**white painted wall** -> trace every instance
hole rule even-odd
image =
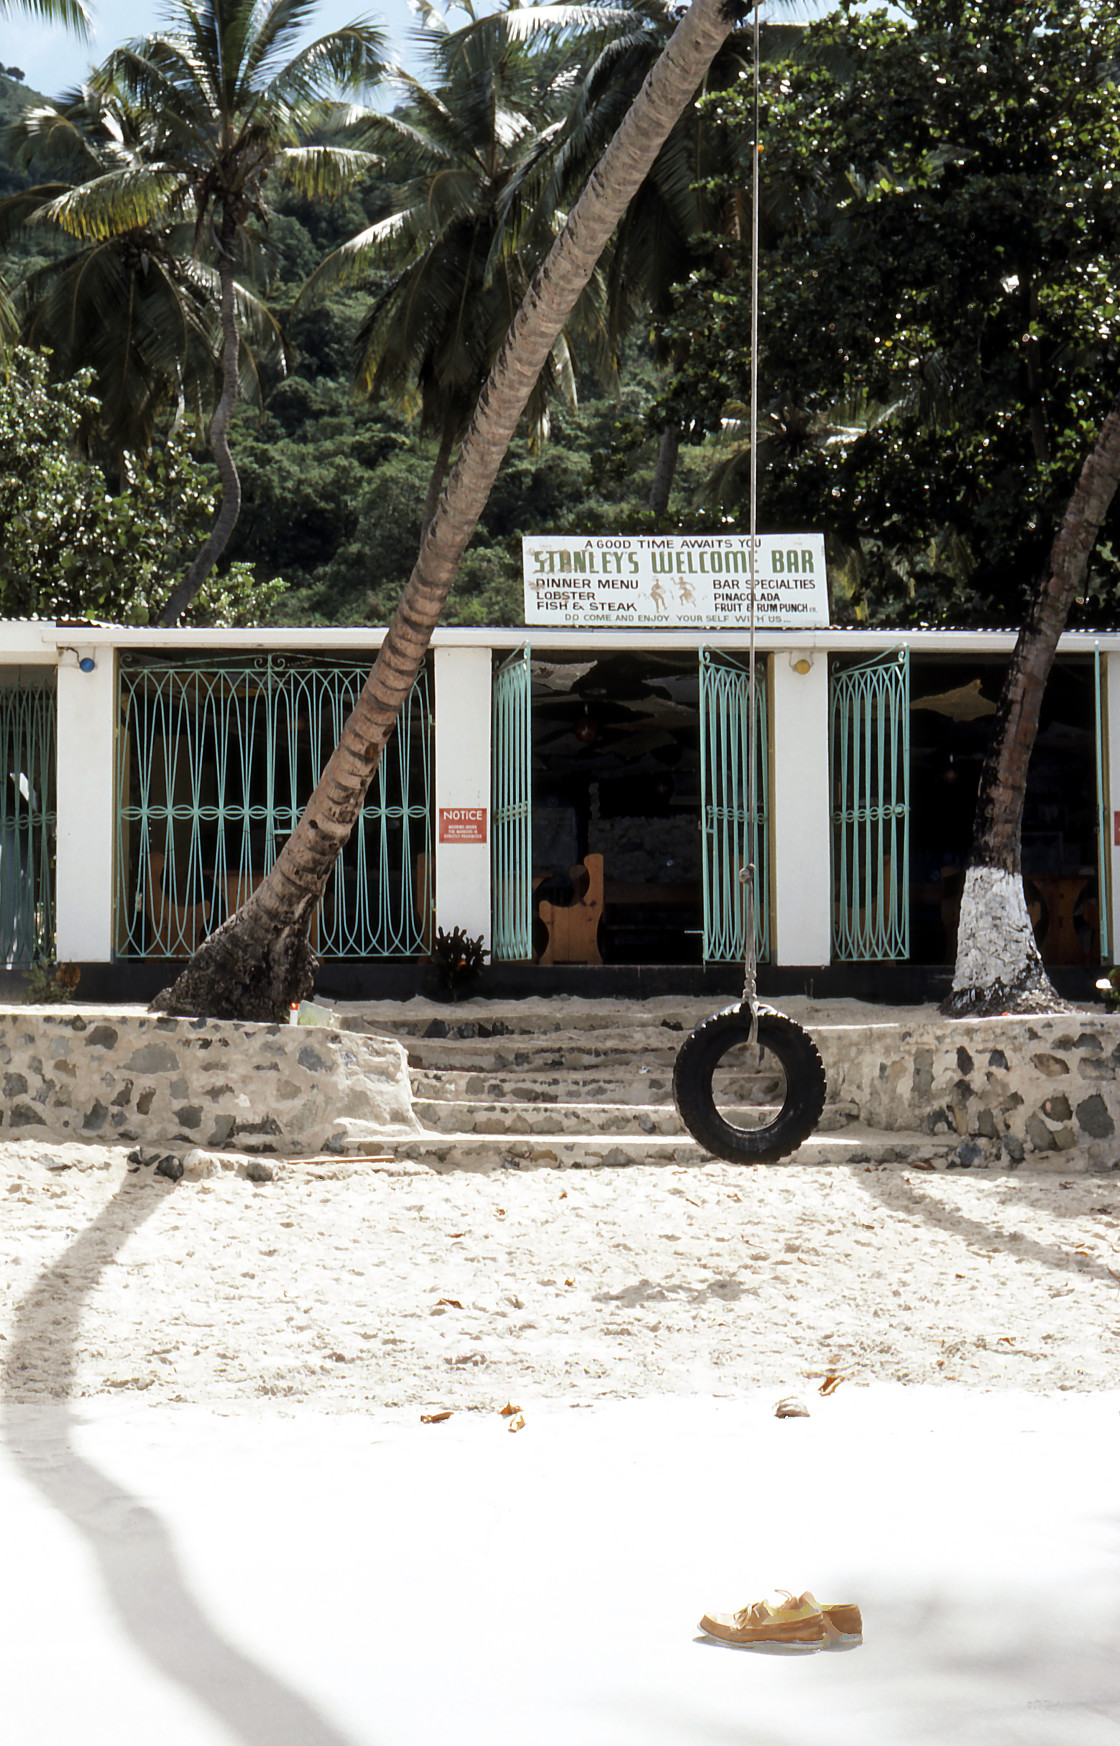
[[[771,806],[773,862],[774,958],[775,964],[823,966],[831,960],[831,908],[828,657],[822,649],[795,648],[771,656],[773,779]],[[812,662],[807,673],[796,672],[798,660]]]
[[[58,675],[57,847],[56,896],[57,957],[60,962],[108,962],[113,954],[114,759],[116,708],[115,657],[111,646],[61,651]],[[78,660],[87,657],[96,660],[94,671],[81,672]]]
[[[490,647],[436,647],[433,652],[435,691],[434,713],[435,731],[434,783],[435,795],[435,885],[436,925],[447,930],[461,926],[472,938],[481,935],[489,948],[491,929],[491,724],[492,668]],[[441,810],[483,809],[485,813],[485,842],[439,842]]]

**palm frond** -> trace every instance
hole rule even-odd
[[[42,208],[69,191],[70,185],[66,183],[52,183],[30,188],[0,200],[0,248],[7,247],[16,235],[31,224]]]
[[[346,192],[379,166],[380,160],[371,153],[345,148],[322,146],[304,146],[284,149],[277,156],[275,168],[280,180],[312,198],[333,199]]]
[[[408,239],[410,251],[424,224],[424,214],[407,211],[391,215],[362,231],[326,256],[301,290],[297,299],[297,307],[334,287],[353,283],[363,278],[382,256],[388,257],[399,247],[402,239]]]
[[[358,91],[377,85],[383,76],[385,40],[383,32],[371,23],[360,22],[334,30],[302,49],[282,66],[276,68],[268,82],[250,99],[247,91],[241,99],[247,111],[282,100],[305,105],[321,100],[339,90]]]
[[[7,286],[0,279],[0,360],[18,340],[19,329],[18,316]]]
[[[288,58],[316,11],[316,0],[268,0],[263,6],[250,8],[251,29],[242,32],[237,63],[240,82],[245,95],[259,90],[271,80],[279,66]]]
[[[69,106],[44,105],[28,109],[6,130],[5,143],[8,150],[22,166],[26,167],[34,160],[44,165],[97,165],[98,159],[84,129],[69,110]]]
[[[566,33],[580,33],[591,37],[600,32],[625,30],[633,25],[634,9],[592,4],[588,5],[549,5],[513,7],[485,15],[448,34],[451,43],[474,36],[518,43],[528,42],[542,34],[562,35]]]
[[[415,174],[421,167],[454,162],[454,155],[447,145],[398,114],[371,114],[367,112],[354,124],[355,135],[365,148],[389,159],[406,174]],[[449,119],[441,108],[439,120]]]
[[[21,0],[21,9],[40,19],[45,23],[61,23],[83,39],[88,39],[92,23],[91,14],[81,0]]]
[[[54,224],[72,236],[89,239],[107,239],[158,221],[177,201],[182,192],[181,177],[171,171],[129,170],[103,176],[70,189],[40,207],[28,222]]]

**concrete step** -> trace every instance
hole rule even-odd
[[[405,1158],[441,1170],[484,1170],[500,1168],[621,1168],[636,1165],[701,1165],[714,1160],[691,1139],[668,1135],[576,1135],[559,1132],[525,1137],[470,1134],[432,1134],[391,1144],[399,1165]],[[922,1169],[944,1169],[957,1142],[913,1133],[885,1133],[852,1126],[840,1134],[814,1134],[786,1164],[821,1166],[894,1164]]]
[[[593,1102],[575,1101],[549,1103],[514,1101],[464,1101],[432,1097],[414,1099],[414,1111],[423,1126],[438,1133],[483,1135],[580,1134],[585,1136],[610,1134],[684,1136],[686,1132],[672,1103]],[[857,1112],[854,1105],[834,1104],[825,1106],[818,1132],[830,1133],[844,1130],[856,1120]],[[745,1126],[751,1118],[762,1120],[767,1106],[736,1107],[724,1105],[724,1117],[735,1126]],[[771,1115],[778,1106],[770,1106]]]
[[[667,1039],[665,1033],[628,1032],[616,1034],[602,1032],[591,1038],[577,1034],[490,1039],[398,1039],[405,1044],[410,1067],[427,1070],[466,1070],[500,1072],[521,1070],[572,1073],[606,1066],[657,1069],[670,1075],[683,1037]]]
[[[414,1069],[411,1074],[413,1097],[420,1100],[485,1101],[499,1100],[525,1104],[555,1105],[560,1102],[575,1104],[615,1103],[631,1105],[646,1105],[670,1100],[672,1070],[649,1071],[645,1066],[618,1068],[609,1063],[578,1073],[545,1069],[538,1073],[524,1069],[483,1071],[479,1069]]]
[[[393,1036],[401,1040],[420,1038],[429,1030],[442,1030],[453,1037],[476,1035],[550,1036],[558,1032],[599,1032],[630,1028],[683,1034],[716,1011],[733,1002],[718,997],[671,999],[624,1003],[569,1000],[554,996],[548,1003],[508,1001],[447,1005],[417,1001],[404,1005],[398,1002],[331,1003],[335,1022],[347,1030]]]

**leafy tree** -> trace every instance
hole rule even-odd
[[[87,240],[126,236],[140,228],[189,215],[193,220],[196,255],[212,250],[220,292],[222,384],[210,426],[210,442],[222,486],[220,509],[210,534],[164,608],[160,622],[175,623],[223,552],[239,513],[240,484],[227,432],[240,387],[240,339],[235,269],[250,247],[256,226],[267,222],[267,179],[288,180],[314,197],[331,196],[357,181],[370,165],[364,154],[336,146],[303,144],[303,133],[337,88],[361,89],[379,76],[381,37],[374,25],[361,20],[299,49],[296,44],[314,10],[310,0],[172,0],[166,33],[135,41],[113,52],[95,78],[100,91],[113,92],[150,123],[154,136],[142,166],[130,162],[68,191],[54,203],[54,218],[71,235]]]
[[[22,347],[13,352],[0,379],[0,616],[84,617],[146,624],[213,512],[214,488],[182,447],[169,445],[121,492],[110,491],[100,470],[79,457],[79,435],[93,405],[88,374],[69,383],[53,382],[45,357]],[[272,591],[258,588],[248,567],[238,566],[223,579],[212,578],[193,604],[192,622],[214,624],[253,623]]]
[[[840,76],[812,64],[782,68],[772,79],[764,134],[769,175],[784,177],[793,201],[790,220],[763,258],[767,408],[766,512],[773,518],[815,521],[858,558],[864,593],[894,617],[1023,617],[980,785],[949,1012],[1042,1011],[1059,1005],[1042,967],[1024,901],[1020,850],[1026,779],[1044,688],[1069,610],[1095,586],[1090,567],[1120,482],[1120,308],[1112,292],[1120,259],[1120,195],[1113,182],[1120,137],[1120,27],[1113,7],[1091,3],[1072,14],[1047,0],[914,0],[905,22],[849,6],[807,35],[843,55]],[[719,316],[696,341],[677,392],[700,429],[725,416],[734,335],[742,334],[743,290],[710,276],[706,288]],[[1095,564],[1114,583],[1116,566],[1106,546]]]
[[[761,503],[766,525],[817,525],[829,535],[831,571],[849,596],[848,610],[873,622],[1005,623],[1023,609],[1093,432],[1105,417],[1120,349],[1120,305],[1113,293],[1120,256],[1120,188],[1112,177],[1120,139],[1114,80],[1120,33],[1113,9],[1095,4],[1073,14],[1045,0],[917,0],[907,20],[850,6],[808,29],[797,60],[764,70],[763,167],[773,209],[761,259]],[[672,327],[688,357],[667,402],[694,435],[722,430],[747,397],[749,277],[745,252],[719,237],[708,269],[690,284]],[[734,503],[744,487],[746,450],[729,453],[715,481],[721,501]],[[749,154],[749,120],[744,99],[731,94],[716,107]],[[1117,568],[1102,550],[1086,578],[1083,596],[1114,588]]]
[[[443,610],[452,582],[532,389],[622,214],[731,25],[721,0],[693,0],[527,292],[476,408],[476,413],[376,661],[312,797],[268,876],[242,909],[207,940],[172,987],[159,994],[153,1004],[159,1010],[275,1019],[311,987],[317,963],[308,943],[308,925],[335,862],[350,832]]]
[[[1038,729],[1041,703],[1060,637],[1077,594],[1084,587],[1089,558],[1120,484],[1120,398],[1117,394],[1085,460],[1028,607],[1001,694],[979,786],[973,838],[961,906],[957,956],[951,993],[941,1009],[951,1015],[1064,1010],[1046,975],[1026,906],[1021,870],[1021,837],[1028,768]]]
[[[385,624],[391,616],[418,551],[421,507],[431,469],[432,442],[423,443],[393,410],[353,399],[346,369],[352,337],[366,304],[364,294],[336,292],[322,304],[291,319],[288,332],[301,354],[291,373],[273,391],[262,416],[239,413],[233,430],[243,488],[242,514],[227,553],[284,582],[269,619],[282,624]],[[577,406],[554,408],[548,449],[534,454],[522,429],[516,434],[464,560],[444,617],[447,623],[516,625],[522,621],[520,534],[580,526],[608,531],[648,525],[642,518],[654,457],[627,455],[617,467],[608,452],[616,425],[638,423],[654,391],[656,373],[641,354],[627,368],[619,394],[605,394],[591,370],[581,372]],[[703,463],[685,451],[690,484],[699,476]]]

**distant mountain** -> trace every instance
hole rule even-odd
[[[28,185],[28,177],[10,162],[5,140],[6,131],[19,117],[26,108],[50,101],[39,92],[29,87],[0,68],[0,198],[16,192]]]

